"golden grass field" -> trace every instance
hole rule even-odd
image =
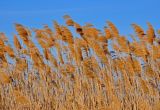
[[[120,34],[113,22],[107,21],[107,26],[102,30],[98,30],[91,24],[81,25],[72,20],[70,16],[66,15],[65,14],[64,19],[66,23],[65,25],[61,25],[54,21],[53,24],[54,29],[49,28],[46,24],[43,29],[30,29],[20,24],[15,24],[15,28],[18,33],[13,35],[13,42],[9,42],[5,34],[0,32],[0,110],[160,110],[160,30],[155,30],[151,24],[147,23],[148,28],[145,32],[138,24],[132,24],[133,30],[136,32],[126,37]],[[12,43],[15,46],[11,46]]]

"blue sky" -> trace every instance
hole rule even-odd
[[[127,35],[133,33],[133,30],[130,25],[132,23],[136,23],[140,25],[146,29],[146,22],[150,22],[155,28],[156,29],[160,29],[160,0],[1,0],[0,5],[0,32],[5,32],[8,37],[12,40],[12,34],[15,33],[14,23],[20,23],[28,27],[33,28],[39,28],[43,27],[43,24],[48,24],[51,28],[52,26],[52,21],[55,20],[62,24],[64,24],[63,15],[68,14],[77,22],[81,24],[89,23],[93,24],[96,28],[102,29],[106,24],[107,20],[111,21],[117,26],[119,30],[122,35]]]

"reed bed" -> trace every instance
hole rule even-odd
[[[127,37],[120,34],[116,26],[112,22],[108,21],[106,22],[107,26],[102,30],[97,29],[91,24],[87,24],[83,26],[77,23],[69,16],[65,14],[64,18],[66,25],[61,25],[54,21],[53,24],[54,29],[53,29],[46,25],[41,29],[30,29],[20,24],[15,24],[15,28],[17,32],[13,36],[13,42],[9,42],[8,39],[4,33],[0,33],[0,110],[160,110],[160,30],[155,30],[151,24],[147,23],[148,28],[145,32],[143,28],[136,24],[131,25],[135,33]]]

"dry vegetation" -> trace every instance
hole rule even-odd
[[[0,33],[0,110],[76,110],[160,110],[160,35],[160,31],[155,31],[151,24],[147,22],[148,28],[146,32],[137,24],[132,24],[135,34],[129,36],[133,39],[129,41],[125,36],[120,35],[118,30],[112,22],[108,21],[106,26],[103,31],[101,31],[95,28],[90,24],[86,24],[85,26],[81,26],[66,15],[64,18],[66,22],[66,25],[60,25],[54,21],[54,31],[46,25],[45,25],[43,29],[30,29],[20,24],[15,24],[15,27],[18,34],[13,35],[14,46],[10,45],[7,38],[4,33]],[[74,29],[76,33],[72,35]]]

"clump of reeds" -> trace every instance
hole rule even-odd
[[[112,22],[107,21],[108,28],[104,28],[104,31],[96,29],[92,24],[81,25],[77,23],[69,16],[65,14],[64,18],[66,22],[66,25],[59,24],[55,21],[53,22],[54,30],[46,25],[41,29],[34,29],[32,30],[20,24],[15,24],[16,32],[13,37],[14,42],[10,42],[9,41],[4,33],[0,33],[0,109],[5,110],[20,110],[24,109],[31,110],[159,110],[160,108],[160,40],[159,31],[156,31],[150,23],[147,23],[148,27],[146,32],[138,24],[132,24],[135,34],[136,35],[131,34],[132,40],[125,36],[121,35],[116,26]],[[80,36],[75,36],[74,31]],[[70,30],[71,26],[74,30]],[[12,47],[10,43],[14,43]]]

